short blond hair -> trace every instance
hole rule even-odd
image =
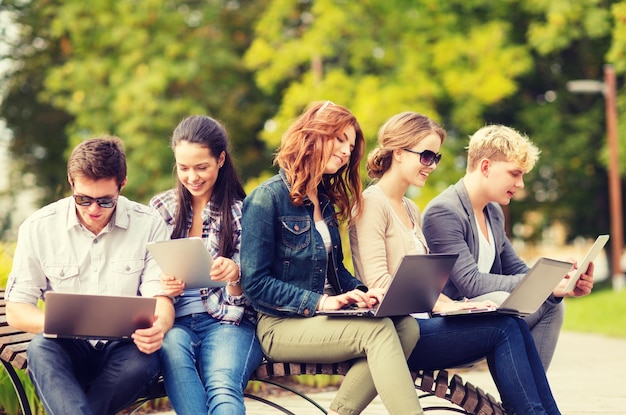
[[[502,161],[513,162],[517,164],[526,172],[530,171],[534,166],[539,157],[540,151],[536,145],[532,143],[527,136],[510,127],[499,125],[487,125],[476,131],[470,138],[469,144],[467,148],[468,152],[467,172],[472,171],[477,167],[479,161],[484,158],[497,161]]]

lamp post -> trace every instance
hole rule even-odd
[[[607,132],[607,142],[609,157],[608,173],[610,206],[611,238],[611,257],[612,281],[613,289],[618,291],[624,288],[625,282],[621,266],[621,257],[623,246],[623,230],[621,186],[619,166],[619,152],[617,122],[616,79],[615,72],[612,66],[607,64],[604,68],[604,82],[593,80],[578,80],[567,82],[566,87],[568,91],[575,93],[602,93],[605,99],[606,124]]]

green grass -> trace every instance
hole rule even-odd
[[[0,242],[0,287],[6,287],[7,278],[10,272],[12,263],[12,259],[15,247],[15,243]]]
[[[594,290],[590,295],[579,298],[566,298],[566,307],[565,320],[563,329],[569,331],[604,334],[608,336],[626,338],[626,290],[622,290],[618,292],[602,286],[597,285]]]

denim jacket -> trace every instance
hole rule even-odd
[[[367,292],[366,287],[343,266],[343,256],[338,223],[329,200],[320,192],[320,201],[323,218],[329,229],[332,243],[331,252],[328,256],[321,236],[316,230],[313,217],[314,207],[307,198],[303,206],[294,206],[289,197],[289,185],[282,169],[279,174],[261,184],[246,197],[243,204],[241,247],[241,267],[243,291],[257,311],[276,316],[313,316],[318,302],[323,294],[326,275],[336,294],[358,288]]]

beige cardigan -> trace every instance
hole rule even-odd
[[[356,277],[369,287],[387,287],[392,274],[399,264],[403,256],[407,254],[415,254],[421,251],[418,247],[413,236],[413,230],[406,227],[394,212],[385,194],[377,185],[371,185],[363,192],[363,205],[362,214],[352,222],[349,228],[349,234],[352,257]],[[427,244],[421,229],[421,217],[418,206],[408,198],[403,199],[415,222],[417,238],[428,252]]]

